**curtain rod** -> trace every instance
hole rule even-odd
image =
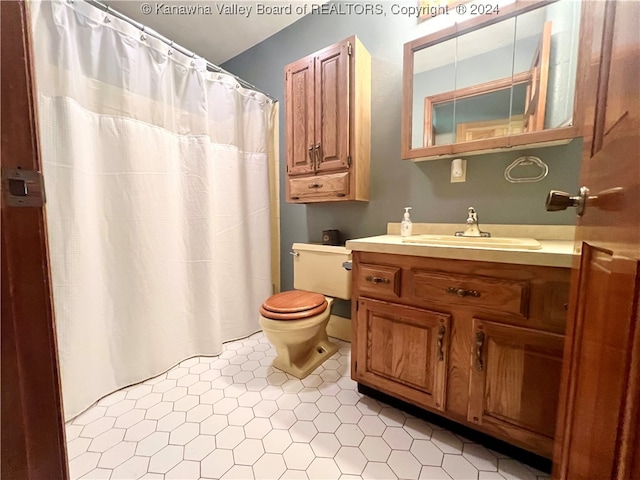
[[[145,25],[136,21],[98,0],[83,0],[87,3],[130,24],[139,29],[144,33],[150,35],[166,44],[181,53],[189,57],[196,57],[195,52],[190,51],[151,29],[147,30]],[[222,73],[231,76],[243,87],[263,94],[275,103],[279,100],[237,76],[229,72],[205,59],[207,69],[216,73]]]

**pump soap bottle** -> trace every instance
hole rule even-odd
[[[413,209],[411,208],[413,207],[405,207],[405,211],[403,219],[401,223],[401,236],[403,237],[407,237],[412,235],[412,222],[410,218],[410,215],[409,210]]]

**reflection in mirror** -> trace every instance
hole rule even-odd
[[[417,147],[433,144],[431,137],[430,129],[425,126],[431,122],[431,110],[424,109],[424,99],[450,91],[456,80],[456,65],[457,37],[447,41],[439,43],[429,48],[415,53],[413,58],[414,66],[413,109],[412,146]],[[447,126],[446,120],[442,120],[441,126],[442,130],[452,130],[454,125],[452,115]]]
[[[580,2],[562,0],[465,34],[414,52],[413,59],[413,106],[411,145],[412,149],[533,132],[571,125],[574,99],[580,15]]]

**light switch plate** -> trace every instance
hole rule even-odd
[[[467,160],[462,159],[461,162],[462,171],[462,175],[458,177],[454,176],[454,163],[452,160],[451,165],[451,183],[457,183],[466,182],[466,178]]]

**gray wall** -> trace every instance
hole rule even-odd
[[[282,289],[292,289],[292,262],[288,252],[293,242],[320,242],[322,229],[340,229],[345,239],[384,234],[387,222],[402,220],[403,206],[412,206],[413,222],[464,223],[468,205],[478,209],[480,223],[515,224],[575,224],[575,212],[546,213],[543,203],[550,188],[573,192],[577,191],[580,156],[580,141],[563,146],[463,157],[467,159],[467,183],[450,183],[450,160],[439,160],[417,163],[400,160],[400,153],[403,43],[426,34],[425,23],[418,25],[416,19],[389,14],[385,16],[349,15],[309,15],[221,66],[280,99],[284,98],[284,67],[289,63],[354,34],[358,36],[371,55],[372,65],[371,200],[367,203],[353,202],[301,205],[284,203],[285,146],[284,103],[280,106]],[[502,177],[505,167],[518,157],[527,154],[539,156],[549,165],[549,176],[539,183],[511,184]],[[337,313],[349,316],[344,305]]]

